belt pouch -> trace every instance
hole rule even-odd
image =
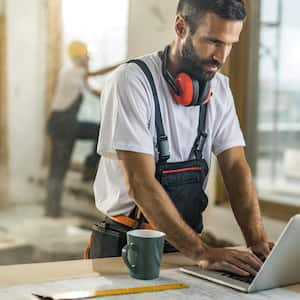
[[[121,256],[121,252],[123,247],[126,243],[126,231],[123,232],[115,230],[103,221],[104,222],[98,223],[93,225],[92,230],[92,240],[90,254],[90,258],[95,258],[116,257]]]

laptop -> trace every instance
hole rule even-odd
[[[254,276],[244,277],[226,272],[205,270],[195,266],[189,266],[180,268],[180,271],[195,276],[223,285],[233,288],[237,290],[249,293],[293,284],[300,283],[300,213],[291,218],[275,244],[271,252],[266,259],[258,273]]]

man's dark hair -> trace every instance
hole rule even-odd
[[[179,0],[177,8],[177,14],[183,16],[190,27],[192,34],[196,32],[201,17],[210,12],[217,14],[219,16],[229,20],[244,20],[246,16],[246,12],[245,5],[243,0]]]

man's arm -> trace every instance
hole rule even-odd
[[[92,71],[88,72],[87,76],[98,76],[103,75],[113,70],[119,66],[121,65],[119,64],[121,63],[110,66],[94,71]]]
[[[249,251],[241,251],[229,249],[215,248],[208,247],[190,227],[184,222],[168,195],[159,182],[155,179],[155,163],[154,158],[150,155],[126,151],[117,150],[117,154],[120,162],[121,168],[125,177],[129,195],[133,198],[151,224],[155,226],[158,230],[165,232],[168,241],[186,256],[194,260],[200,267],[217,270],[223,270],[247,276],[250,273],[254,275],[261,266],[261,262]]]
[[[206,246],[197,235],[183,220],[167,194],[155,177],[155,161],[151,155],[118,150],[117,152],[123,172],[125,176],[128,193],[135,201],[142,211],[145,216],[153,226],[166,233],[168,241],[190,258],[196,260],[202,253],[206,247]]]
[[[230,202],[236,219],[241,229],[247,244],[247,246],[253,248],[254,251],[267,256],[270,250],[270,249],[263,226],[258,200],[252,177],[251,172],[245,157],[244,150],[242,147],[235,147],[223,152],[218,156],[218,160],[229,196]]]

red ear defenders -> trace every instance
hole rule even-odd
[[[167,68],[168,59],[168,55],[170,46],[167,46],[164,50],[163,55],[162,68],[162,72],[165,79],[171,88],[173,92],[173,97],[176,103],[185,106],[195,106],[208,103],[212,95],[211,86],[210,81],[202,82],[201,83],[197,80],[193,79],[191,76],[186,73],[179,73],[175,79],[172,76],[169,72]]]

